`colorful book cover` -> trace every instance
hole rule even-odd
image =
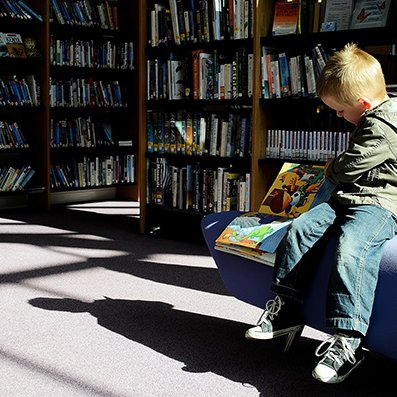
[[[3,33],[4,40],[5,40],[8,52],[9,57],[22,58],[27,58],[25,50],[25,47],[23,43],[21,35],[17,33]]]
[[[311,208],[328,199],[335,186],[324,178],[324,166],[289,163],[284,163],[277,177],[262,202],[258,212],[245,213],[234,219],[226,228],[216,240],[216,244],[231,245],[235,247],[245,247],[271,253],[275,252],[279,244],[286,233],[289,225],[294,219]]]
[[[274,18],[273,19],[272,35],[283,35],[300,33],[300,28],[299,24],[300,18],[300,1],[296,0],[292,1],[278,0],[275,4]]]
[[[382,1],[376,0],[357,0],[355,6],[351,20],[350,29],[372,28],[375,27],[385,27],[387,23],[391,1],[391,0]]]
[[[295,218],[313,206],[314,200],[319,201],[325,201],[323,195],[323,188],[320,193],[320,187],[325,183],[324,166],[320,165],[309,165],[289,163],[284,163],[278,175],[262,202],[260,207],[259,212],[264,214],[268,214],[291,218]],[[326,189],[325,193],[328,198],[329,189]]]

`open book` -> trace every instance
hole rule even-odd
[[[270,265],[274,263],[276,249],[287,231],[289,224],[300,215],[322,202],[328,200],[334,187],[332,183],[325,179],[324,166],[318,165],[310,165],[291,163],[284,163],[274,182],[264,198],[258,211],[245,213],[235,218],[226,228],[216,240],[215,249],[253,259]]]

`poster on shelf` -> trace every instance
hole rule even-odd
[[[357,0],[355,6],[351,20],[350,29],[359,29],[366,28],[383,27],[387,26],[387,24],[391,2],[391,0],[386,0],[382,1],[376,0]]]

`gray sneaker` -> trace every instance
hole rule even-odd
[[[302,316],[299,310],[293,305],[288,305],[280,296],[276,296],[267,302],[265,310],[259,319],[256,326],[251,328],[246,331],[245,335],[246,339],[264,340],[272,339],[278,337],[288,334],[288,339],[284,351],[287,351],[295,338],[300,336],[304,326]],[[282,308],[283,304],[286,307]]]
[[[362,363],[364,356],[360,338],[349,337],[339,332],[320,344],[315,353],[316,357],[322,357],[312,372],[313,377],[318,380],[327,383],[338,383],[346,379],[353,370]]]

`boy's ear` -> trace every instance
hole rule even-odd
[[[360,98],[359,101],[363,106],[365,110],[368,110],[372,108],[372,103],[371,99],[363,97],[364,98]]]

